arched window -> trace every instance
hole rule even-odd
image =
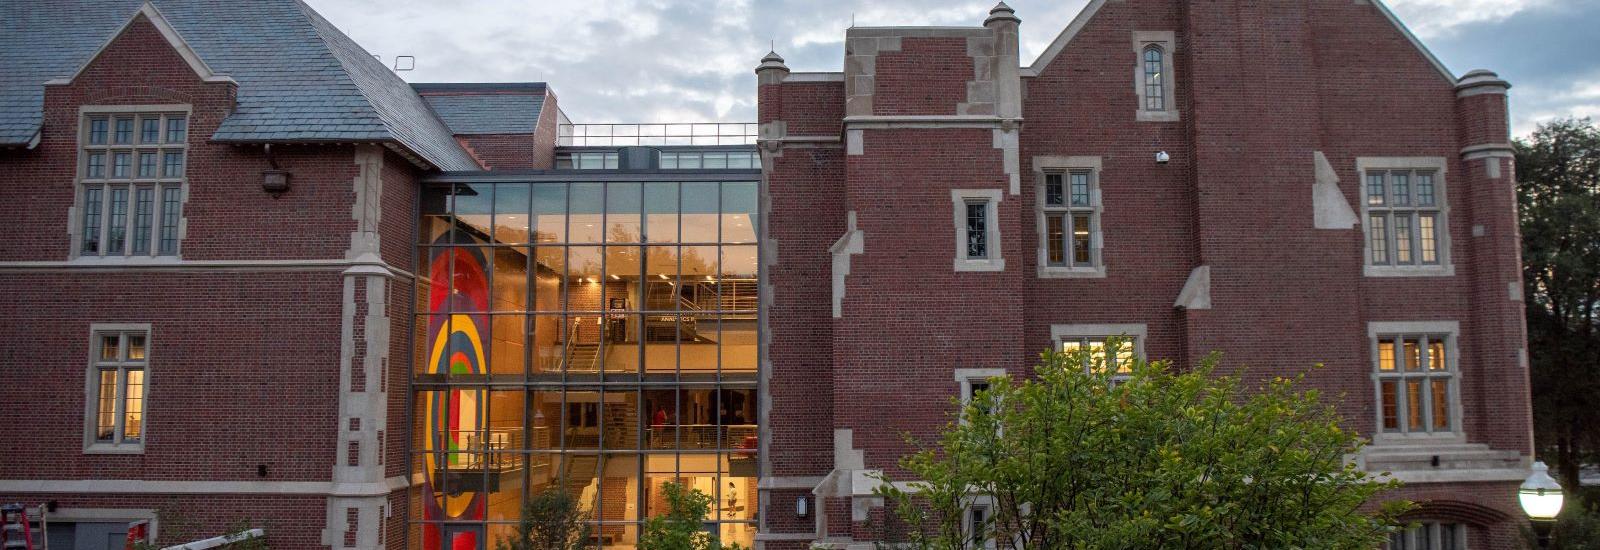
[[[1156,45],[1151,45],[1143,50],[1143,68],[1145,92],[1145,110],[1152,111],[1166,111],[1165,101],[1164,64],[1164,53],[1161,47]]]

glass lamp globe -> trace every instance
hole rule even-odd
[[[1532,472],[1521,486],[1519,493],[1520,504],[1529,517],[1535,520],[1553,520],[1563,507],[1564,499],[1560,485],[1548,473],[1548,467],[1540,460],[1532,465]]]

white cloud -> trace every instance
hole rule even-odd
[[[1504,19],[1520,12],[1549,5],[1552,0],[1388,0],[1388,4],[1418,37],[1425,40],[1449,35],[1462,25]]]

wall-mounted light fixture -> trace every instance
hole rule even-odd
[[[290,189],[290,176],[289,172],[279,169],[272,151],[272,144],[264,144],[264,152],[270,168],[262,172],[262,189],[269,193],[275,198]]]
[[[1155,154],[1155,159],[1158,164],[1168,164],[1170,161],[1170,155],[1165,151],[1160,151]]]

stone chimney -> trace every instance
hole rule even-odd
[[[994,33],[995,47],[993,62],[990,68],[990,76],[995,86],[996,115],[1002,118],[1012,119],[1021,117],[1021,107],[1019,43],[1019,26],[1021,21],[1015,14],[1014,10],[1002,1],[993,8],[983,25]]]

